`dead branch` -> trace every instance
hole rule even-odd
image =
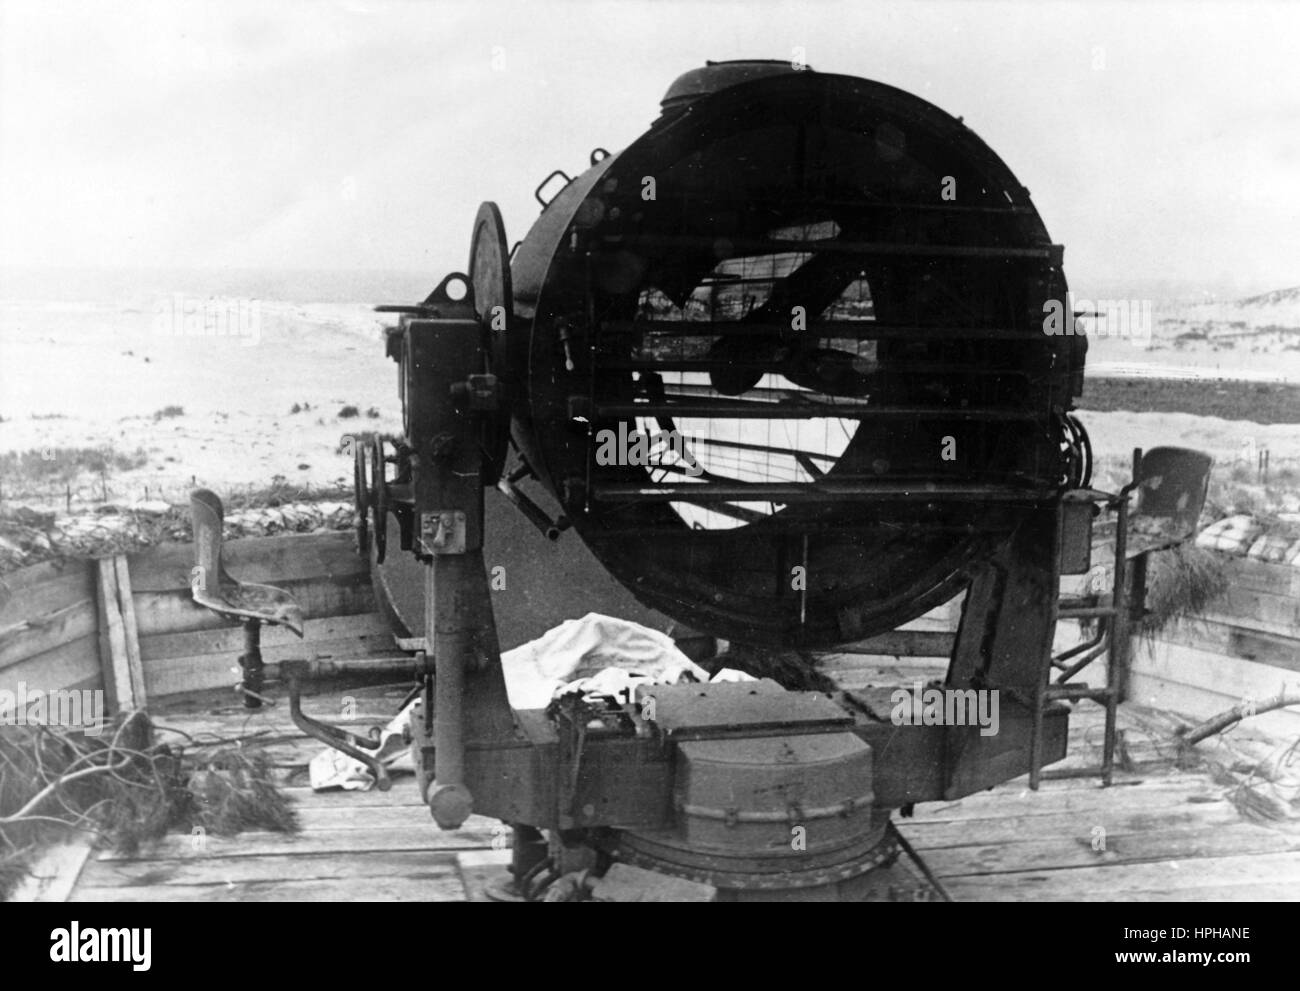
[[[1211,736],[1219,733],[1239,722],[1244,718],[1277,709],[1300,704],[1300,694],[1283,693],[1276,696],[1261,700],[1243,702],[1189,729],[1183,736],[1183,741],[1189,745],[1194,745]]]
[[[128,767],[131,761],[129,757],[118,765],[102,765],[89,767],[60,777],[51,782],[14,814],[4,817],[0,817],[0,825],[11,824],[29,818],[29,814],[61,786],[91,774],[119,770]]]

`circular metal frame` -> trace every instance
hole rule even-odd
[[[366,446],[372,483],[370,504],[372,509],[373,539],[375,550],[376,563],[382,564],[386,556],[388,504],[388,494],[382,438],[377,435],[372,435]]]
[[[620,422],[574,415],[571,396],[625,404],[638,393],[634,374],[596,371],[590,358],[606,320],[635,326],[638,296],[651,285],[680,306],[718,262],[797,224],[834,220],[844,241],[899,242],[899,253],[861,261],[880,323],[1010,327],[1017,340],[880,340],[871,401],[908,407],[938,402],[954,416],[862,423],[826,478],[908,478],[907,465],[951,436],[976,446],[978,464],[963,479],[1023,476],[1027,504],[1050,497],[1062,474],[1055,416],[1072,404],[1072,378],[1082,366],[1075,339],[1044,336],[1041,303],[1065,294],[1064,276],[1049,250],[1050,240],[1023,187],[991,150],[958,120],[908,93],[864,80],[808,73],[743,83],[707,97],[575,180],[550,204],[515,257],[516,310],[531,322],[531,334],[515,345],[514,366],[526,370],[526,403],[517,410],[515,437],[529,463],[564,502],[578,532],[610,571],[646,603],[699,629],[742,642],[805,646],[831,645],[894,628],[951,597],[1019,522],[1024,506],[942,496],[893,503],[848,497],[838,503],[776,505],[762,518],[729,530],[692,530],[668,502],[600,503],[587,483],[646,487],[651,477],[644,467],[591,468],[595,432]],[[990,400],[1029,413],[1024,423],[966,425],[960,410]],[[942,360],[959,371],[933,388],[949,391],[937,400],[908,378],[907,365]],[[846,277],[833,252],[809,264],[805,286]],[[952,387],[969,368],[981,372],[988,396]],[[940,180],[952,177],[963,199],[951,211],[939,201]],[[930,258],[912,249],[927,242],[953,245],[949,257]],[[791,588],[793,567],[804,568],[806,589]],[[646,176],[655,178],[658,199],[643,197]],[[934,483],[933,476],[913,482],[918,494]],[[929,189],[936,209],[916,207]]]
[[[369,529],[369,517],[371,496],[370,487],[367,482],[367,468],[366,445],[360,436],[354,435],[347,435],[352,448],[354,479],[354,517],[358,551],[364,556],[369,556],[371,545]]]
[[[517,384],[511,376],[508,347],[510,323],[513,313],[513,295],[508,244],[503,220],[496,204],[488,201],[481,204],[475,219],[472,233],[468,272],[475,310],[483,330],[483,343],[488,362],[486,371],[494,375],[507,393],[517,393]],[[487,456],[484,466],[484,485],[494,486],[504,469],[510,431],[510,417],[504,410],[501,414],[484,416],[484,451]]]

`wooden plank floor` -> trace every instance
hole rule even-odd
[[[300,831],[291,835],[255,830],[233,837],[170,835],[131,858],[109,851],[98,851],[84,864],[69,901],[468,901],[461,861],[466,853],[466,870],[480,874],[483,859],[497,865],[508,860],[507,832],[497,821],[475,816],[459,832],[439,831],[419,798],[413,774],[397,775],[389,792],[311,791],[305,766],[324,746],[293,727],[284,701],[270,709],[246,710],[227,692],[194,694],[152,709],[163,740],[171,727],[203,741],[244,737],[259,745],[282,777],[298,816]],[[354,729],[386,724],[398,710],[405,690],[350,689],[303,700],[306,713]],[[349,706],[348,720],[338,718],[345,696]]]
[[[1198,745],[1191,760],[1180,754],[1173,732],[1190,721],[1158,710],[1126,703],[1118,709],[1119,768],[1109,789],[1094,778],[1047,780],[1033,793],[1025,776],[957,802],[920,804],[913,818],[895,821],[951,895],[959,901],[1300,900],[1300,793],[1280,786],[1275,795],[1291,814],[1281,821],[1255,822],[1237,811],[1244,781],[1272,795],[1269,782],[1250,777],[1249,768],[1267,759],[1278,760],[1294,740],[1278,740],[1247,724]],[[843,689],[943,678],[947,660],[835,654],[823,657],[822,666]],[[1093,702],[1082,702],[1071,714],[1067,757],[1053,769],[1096,767],[1101,762],[1105,710]],[[1293,761],[1291,780],[1300,780],[1300,761]]]
[[[1207,742],[1200,748],[1217,762],[1180,770],[1169,735],[1176,720],[1152,710],[1127,705],[1120,710],[1127,767],[1108,790],[1091,779],[1048,781],[1034,794],[1023,778],[957,802],[922,805],[899,826],[956,900],[1300,900],[1300,814],[1276,823],[1246,820],[1230,798],[1236,788],[1221,768],[1274,751],[1282,744],[1241,728],[1228,740]],[[478,901],[483,880],[499,872],[508,857],[503,829],[495,821],[474,816],[461,831],[446,834],[435,827],[409,775],[397,779],[391,791],[313,793],[306,785],[305,763],[322,748],[291,725],[285,704],[250,714],[228,695],[207,694],[171,702],[155,721],[203,738],[257,735],[286,781],[303,829],[294,836],[255,831],[231,838],[172,835],[133,858],[98,851],[87,858],[68,900],[190,901],[369,900]],[[1097,760],[1101,738],[1101,709],[1085,702],[1071,721],[1069,765],[1085,766]],[[349,690],[356,707],[349,725],[384,724],[398,708],[402,691]],[[325,718],[339,714],[338,694],[307,700],[307,712]],[[845,659],[843,681],[861,681],[871,659]]]

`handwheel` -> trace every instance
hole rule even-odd
[[[354,470],[354,517],[358,552],[363,555],[368,555],[370,550],[369,522],[368,517],[370,499],[366,476],[366,460],[365,445],[360,438],[354,435],[348,435],[353,448]]]
[[[468,271],[476,311],[483,329],[483,339],[488,357],[487,370],[503,382],[511,381],[509,361],[510,321],[513,315],[513,295],[509,255],[502,217],[495,203],[485,202],[480,207],[474,223]],[[510,428],[510,416],[494,414],[483,418],[483,449],[487,456],[482,467],[483,484],[488,487],[496,486],[506,459]]]
[[[366,445],[369,456],[372,489],[369,501],[373,516],[372,520],[376,562],[382,564],[386,555],[388,496],[382,438],[375,434]]]

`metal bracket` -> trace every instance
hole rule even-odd
[[[467,533],[467,521],[465,512],[461,510],[440,510],[421,514],[420,539],[425,553],[432,555],[460,555],[466,553]]]
[[[471,411],[495,411],[500,406],[500,392],[497,376],[490,374],[474,374],[469,376],[465,382],[452,385],[452,393],[457,409],[462,412]]]

